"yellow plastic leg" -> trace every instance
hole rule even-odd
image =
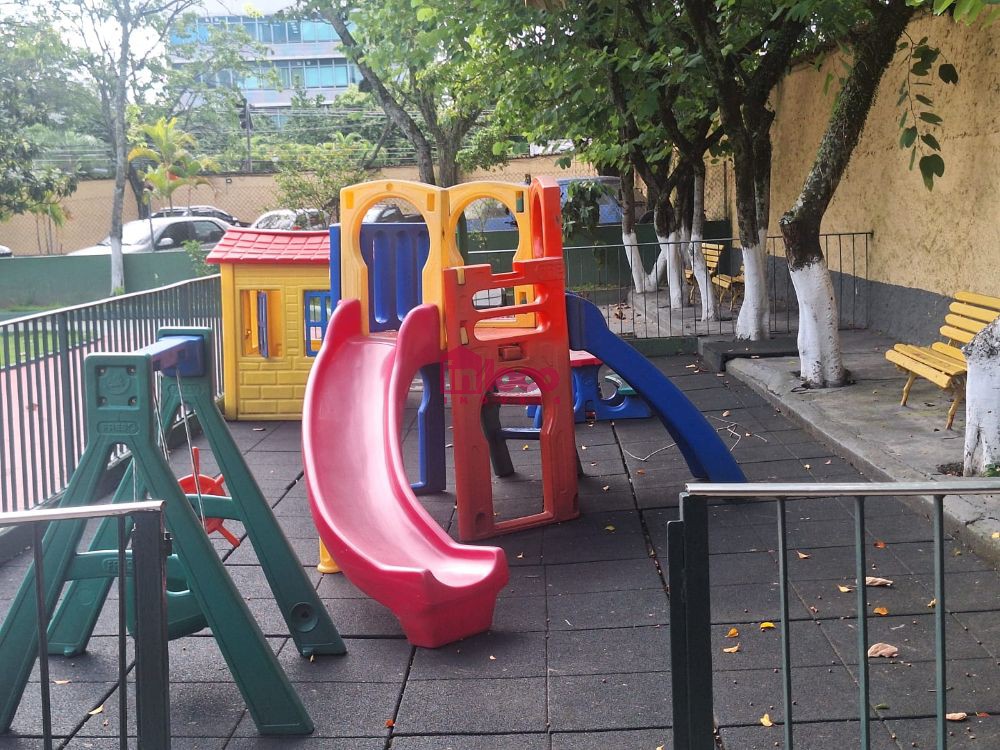
[[[319,545],[319,563],[316,568],[320,573],[327,574],[332,574],[341,572],[341,570],[327,550],[324,544],[320,540]]]

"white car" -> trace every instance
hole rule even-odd
[[[230,227],[226,222],[212,217],[169,217],[131,221],[124,224],[122,230],[122,251],[127,254],[182,249],[183,243],[192,240],[199,242],[203,249],[209,249],[215,245]],[[110,254],[111,248],[110,238],[106,238],[96,245],[69,253],[73,256]]]
[[[325,211],[318,209],[310,208],[308,209],[280,209],[267,212],[258,217],[250,226],[255,229],[288,231],[325,230],[329,228],[330,224],[329,218]]]

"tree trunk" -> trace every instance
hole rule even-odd
[[[114,296],[125,292],[124,266],[122,248],[122,232],[124,200],[128,167],[126,132],[126,103],[130,49],[129,31],[131,27],[131,19],[126,1],[123,11],[123,15],[119,20],[122,30],[111,112],[115,155],[115,177],[112,200],[110,239],[111,251],[110,258],[111,270],[110,293]]]
[[[449,139],[439,139],[437,143],[438,155],[438,185],[445,188],[450,187],[459,183],[459,171],[457,161],[457,153],[460,147],[460,143]]]
[[[854,44],[854,63],[841,91],[809,174],[795,203],[781,218],[780,223],[788,264],[800,311],[799,336],[800,371],[804,382],[811,387],[840,386],[846,381],[839,341],[838,318],[832,285],[819,240],[822,219],[858,142],[881,80],[895,53],[896,43],[915,11],[902,0],[892,0],[888,5],[880,6],[873,19]]]
[[[645,286],[646,276],[643,262],[638,247],[638,242],[635,227],[636,219],[635,215],[634,172],[631,170],[627,170],[622,174],[620,183],[622,195],[622,238],[623,246],[632,277],[633,287],[637,292],[642,292]]]
[[[679,250],[679,231],[668,196],[661,192],[654,210],[654,227],[660,250],[654,265],[645,282],[645,291],[656,291],[665,274],[669,293],[670,309],[679,310],[683,305],[683,270]]]
[[[964,457],[964,475],[985,475],[987,468],[1000,466],[1000,319],[996,319],[977,334],[971,342],[963,348],[968,367],[966,387],[966,423]]]
[[[436,184],[434,175],[431,145],[417,123],[396,100],[375,72],[364,60],[362,50],[348,27],[347,20],[335,9],[331,8],[324,15],[336,31],[344,47],[352,53],[354,62],[364,78],[370,86],[373,94],[389,118],[400,130],[415,149],[418,172],[421,181],[431,185]]]
[[[702,244],[704,232],[704,217],[705,177],[704,164],[695,166],[691,234],[690,243],[688,247],[688,257],[701,297],[701,322],[718,321],[718,311],[716,301],[703,251]]]

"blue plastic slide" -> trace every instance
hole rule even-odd
[[[648,403],[682,452],[691,472],[695,477],[715,482],[745,482],[746,478],[725,444],[702,414],[680,390],[639,352],[609,330],[603,314],[596,306],[580,297],[567,292],[566,299],[570,345],[571,349],[584,350],[591,353],[624,378]]]

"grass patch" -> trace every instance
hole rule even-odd
[[[0,332],[0,368],[4,368],[18,364],[23,364],[34,361],[58,352],[59,348],[58,336],[55,332],[47,331],[31,331],[18,330]],[[70,348],[82,342],[82,337],[77,332],[69,332],[68,339]]]

